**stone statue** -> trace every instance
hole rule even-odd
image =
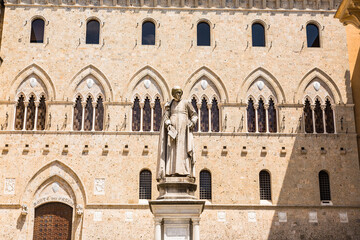
[[[161,124],[160,133],[158,154],[157,177],[158,181],[167,177],[194,177],[194,167],[195,161],[193,135],[192,130],[197,122],[198,116],[190,102],[181,98],[183,93],[182,89],[177,86],[172,89],[173,100],[165,104],[165,110]]]

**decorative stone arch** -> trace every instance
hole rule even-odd
[[[243,100],[244,99],[248,99],[247,95],[249,94],[249,90],[252,85],[259,79],[263,80],[265,84],[269,84],[267,85],[272,88],[275,93],[275,97],[277,101],[281,103],[286,102],[286,99],[285,94],[280,84],[277,80],[270,72],[265,69],[261,67],[259,67],[251,72],[244,80],[239,89],[238,92],[236,101],[238,102]],[[254,98],[257,99],[259,98]]]
[[[229,100],[228,94],[225,86],[220,77],[207,67],[203,66],[194,72],[188,79],[185,84],[184,91],[184,95],[186,98],[190,96],[197,95],[198,98],[200,98],[199,95],[203,95],[204,89],[200,87],[202,90],[198,91],[198,93],[196,93],[194,88],[198,85],[199,85],[202,80],[205,79],[210,82],[207,84],[211,87],[213,87],[215,92],[217,92],[220,101],[223,102],[228,102]]]
[[[11,99],[15,99],[16,95],[18,95],[17,92],[20,86],[30,79],[31,77],[35,77],[39,82],[39,86],[40,84],[43,88],[43,90],[45,93],[45,97],[50,100],[56,100],[56,91],[53,83],[46,71],[36,64],[32,64],[27,67],[19,72],[11,83],[10,88],[9,94],[7,97]],[[28,97],[27,94],[23,93],[25,97]]]
[[[91,76],[92,78],[99,87],[103,92],[105,100],[113,101],[113,91],[111,85],[109,81],[106,77],[99,69],[92,65],[88,65],[79,71],[72,79],[70,83],[70,88],[71,90],[67,92],[67,98],[70,99],[74,99],[77,93],[76,90],[79,85],[87,78]]]
[[[156,84],[156,85],[160,90],[159,92],[161,101],[168,101],[170,98],[170,90],[165,80],[157,70],[156,70],[152,67],[148,65],[142,68],[133,75],[127,85],[125,98],[128,100],[133,101],[134,98],[137,93],[134,92],[137,86],[147,79],[144,78],[148,77],[152,84]],[[152,98],[154,99],[153,95]]]
[[[308,95],[305,95],[300,103],[303,104],[305,104],[306,98],[309,102],[311,106],[312,105],[314,104],[314,100]]]
[[[299,84],[295,93],[294,99],[296,103],[298,102],[300,103],[302,99],[306,89],[309,85],[312,82],[316,80],[324,84],[324,87],[327,87],[330,95],[335,99],[333,99],[335,103],[343,103],[342,97],[340,93],[340,91],[336,84],[326,73],[321,70],[317,68],[314,68],[306,74],[305,75],[301,80]]]
[[[80,214],[86,204],[87,196],[83,183],[74,171],[69,167],[63,163],[57,160],[47,164],[39,169],[31,178],[28,182],[22,195],[20,203],[24,209],[26,205],[28,213],[25,220],[27,227],[20,230],[23,237],[27,239],[32,239],[34,224],[35,208],[43,204],[51,202],[59,202],[67,204],[73,208],[72,239],[81,239],[82,214]],[[54,183],[62,191],[58,195],[56,190],[54,190]]]

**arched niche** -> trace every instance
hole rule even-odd
[[[56,93],[54,85],[46,71],[36,64],[32,64],[21,71],[15,78],[12,82],[10,87],[9,96],[7,96],[11,99],[15,99],[21,91],[28,97],[30,93],[36,93],[37,99],[42,93],[50,100],[56,100]],[[34,78],[37,81],[34,87]]]
[[[91,91],[97,92],[101,92],[105,99],[103,100],[109,101],[107,100],[113,101],[113,93],[111,85],[109,81],[101,71],[93,65],[89,65],[81,70],[75,75],[71,81],[70,86],[71,90],[66,92],[68,94],[67,97],[69,99],[74,99],[76,95],[78,90],[86,92],[86,94],[82,94],[82,96],[87,96]],[[92,79],[94,83],[90,89],[88,85],[90,79]],[[96,97],[100,94],[95,94],[92,96]]]
[[[264,69],[260,67],[251,72],[244,80],[238,90],[237,98],[237,102],[243,101],[247,101],[249,94],[253,95],[255,98],[252,100],[257,100],[256,93],[254,96],[252,93],[250,90],[254,90],[259,87],[257,83],[260,80],[264,82],[264,89],[269,93],[271,92],[274,97],[276,97],[277,101],[281,103],[286,102],[286,98],[283,90],[280,84],[277,80],[271,73]],[[264,94],[260,94],[263,95],[264,97]]]
[[[158,83],[151,76],[147,75],[146,75],[139,81],[137,83],[132,90],[131,100],[135,99],[136,95],[140,100],[142,103],[147,96],[150,100],[150,102],[154,102],[157,97],[159,97],[160,101],[163,102],[164,100],[164,95],[162,90]]]
[[[321,70],[317,68],[314,68],[306,74],[305,75],[300,82],[297,88],[297,90],[294,97],[295,103],[299,103],[303,102],[304,95],[308,95],[307,91],[310,91],[310,95],[313,90],[310,88],[313,87],[313,83],[316,81],[320,83],[323,89],[323,93],[325,94],[324,91],[327,91],[327,95],[332,96],[333,101],[336,103],[343,103],[342,97],[338,88],[334,81],[327,74]],[[319,95],[319,92],[318,94],[315,95]]]
[[[105,95],[105,91],[99,80],[93,76],[94,75],[89,74],[81,80],[78,84],[75,89],[75,94],[73,98],[74,100],[79,95],[84,97],[84,101],[90,96],[92,99],[96,101],[96,100],[100,95],[104,100]]]
[[[314,103],[317,98],[321,104],[324,104],[327,99],[329,99],[330,103],[334,104],[334,95],[329,87],[325,82],[320,79],[316,77],[308,83],[304,90],[303,95],[302,103],[304,102],[306,98],[310,100],[310,102]]]
[[[170,91],[168,86],[165,80],[159,72],[150,66],[145,66],[135,73],[131,78],[127,85],[126,89],[127,91],[124,96],[128,101],[132,101],[136,93],[138,94],[143,93],[145,98],[145,94],[148,93],[151,97],[157,90],[158,96],[162,97],[162,101],[166,101],[170,100]],[[148,79],[150,82],[150,87],[146,89],[145,81],[147,82]],[[141,90],[141,92],[136,92],[137,90]],[[155,97],[156,93],[154,96]]]
[[[277,100],[277,94],[273,87],[268,81],[261,77],[259,77],[259,78],[252,82],[252,83],[247,90],[247,95],[246,99],[253,98],[254,102],[258,102],[261,97],[266,104],[270,99],[271,98],[276,104]]]
[[[229,100],[227,91],[224,84],[220,78],[212,71],[208,68],[204,66],[195,71],[187,80],[184,89],[184,97],[187,98],[193,97],[195,94],[199,100],[205,95],[210,99],[217,95],[217,99],[222,102],[228,102]],[[204,84],[204,79],[208,83]]]

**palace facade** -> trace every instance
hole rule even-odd
[[[8,0],[3,3],[1,14],[0,119],[0,239],[107,239],[154,239],[154,219],[147,202],[158,197],[156,171],[159,131],[164,104],[171,99],[170,89],[177,84],[184,89],[184,97],[192,103],[199,116],[195,132],[197,198],[207,200],[200,222],[200,239],[360,239],[360,177],[357,140],[345,29],[334,15],[339,4],[337,0],[314,1],[306,0],[165,0]]]

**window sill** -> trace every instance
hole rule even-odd
[[[331,200],[323,200],[322,202],[321,200],[321,205],[324,206],[332,206],[333,204]]]
[[[260,200],[260,205],[272,205],[272,201],[270,200]]]

